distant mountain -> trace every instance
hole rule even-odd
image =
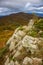
[[[9,23],[14,23],[13,22],[13,21],[20,22],[24,21],[22,22],[28,22],[29,20],[30,19],[34,17],[34,14],[29,14],[20,12],[20,13],[8,15],[9,16],[4,16],[0,17],[0,23],[5,23],[3,22],[7,23],[5,22]],[[11,21],[12,21],[12,22],[11,22]]]

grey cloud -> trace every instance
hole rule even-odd
[[[29,2],[34,4],[38,4],[37,5],[41,3],[42,0],[35,0],[37,1],[33,0],[1,0],[0,2],[0,6],[10,6],[14,7],[19,5],[19,6],[23,7],[21,6],[25,6],[25,4],[27,4]]]
[[[36,10],[38,11],[37,7],[40,7],[40,6],[43,7],[43,0],[0,0],[0,8],[2,8],[3,10],[2,13],[0,13],[1,14],[3,13],[3,15],[5,14],[6,15],[11,13],[17,13],[17,12],[29,12],[30,11],[33,12],[35,10],[36,13]],[[39,12],[43,11],[43,8],[39,10]],[[4,11],[5,8],[7,8],[8,10]],[[0,10],[1,11],[1,9]],[[35,9],[36,8],[36,9]]]

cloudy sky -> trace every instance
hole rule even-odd
[[[43,14],[43,0],[0,0],[0,16],[7,15],[14,13],[22,12],[29,13],[34,13]]]

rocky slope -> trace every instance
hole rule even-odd
[[[43,51],[41,52],[41,49],[43,49],[43,46],[42,46],[43,45],[43,37],[42,36],[40,36],[40,33],[42,33],[43,32],[42,30],[43,30],[42,28],[41,29],[39,29],[39,31],[37,31],[38,30],[38,27],[37,30],[35,30],[36,29],[36,24],[35,24],[35,21],[33,19],[29,21],[29,23],[27,25],[24,26],[21,26],[19,27],[14,31],[14,33],[11,38],[8,40],[8,42],[6,43],[6,45],[9,45],[9,48],[8,47],[9,51],[11,52],[5,57],[6,58],[6,61],[5,62],[4,65],[42,65],[43,62]],[[39,22],[41,21],[43,23],[43,21],[42,20],[39,20]],[[37,24],[38,24],[38,23]],[[40,23],[41,24],[41,23]],[[35,26],[34,25],[35,25]],[[34,32],[33,31],[34,31]],[[32,32],[33,32],[33,33]],[[41,47],[40,46],[41,46]],[[39,48],[40,47],[40,48]]]

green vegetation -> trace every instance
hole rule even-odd
[[[8,50],[9,45],[6,45],[6,46],[0,49],[0,58],[3,57],[3,56]]]
[[[43,32],[41,32],[40,35],[40,37],[43,37]]]
[[[35,20],[34,27],[30,30],[29,30],[27,34],[34,37],[43,37],[43,19],[39,19],[38,21],[38,18],[36,22]]]
[[[24,29],[20,24],[19,29],[19,30],[23,30]]]
[[[35,27],[39,30],[43,30],[43,19],[39,19],[35,24]]]
[[[29,35],[35,37],[39,36],[38,35],[37,31],[33,30],[30,30],[28,34]]]

